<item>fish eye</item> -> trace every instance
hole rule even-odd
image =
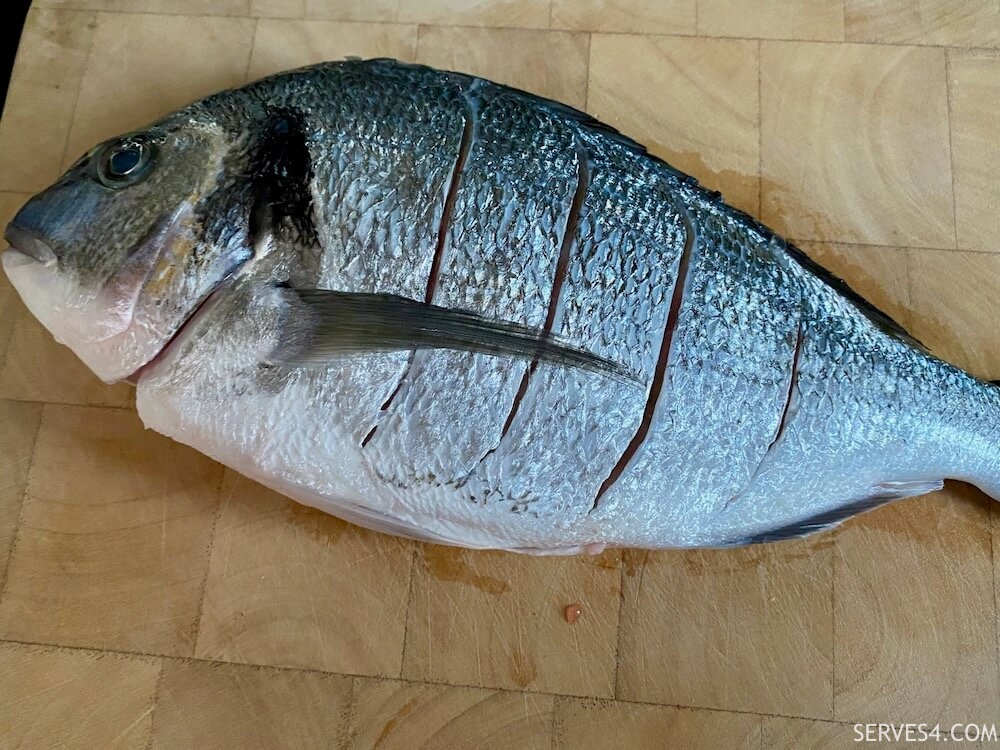
[[[137,183],[147,175],[154,156],[153,148],[146,140],[138,138],[129,138],[113,144],[106,148],[98,164],[97,175],[101,183],[107,187],[115,189],[124,187]]]

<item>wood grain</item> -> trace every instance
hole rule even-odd
[[[958,247],[1000,254],[1000,213],[997,209],[996,175],[1000,172],[1000,142],[995,138],[997,119],[1000,115],[1000,52],[955,50],[948,52],[952,145]]]
[[[553,696],[510,692],[501,692],[433,684],[355,678],[346,747],[354,749],[371,748],[390,750],[465,748],[473,737],[477,748],[503,750],[514,747],[540,750],[549,748],[553,707]]]
[[[500,83],[520,88],[542,96],[558,99],[574,107],[583,108],[586,104],[589,39],[585,34],[554,31],[511,29],[483,29],[422,27],[418,38],[417,62],[447,70],[457,70],[481,76]]]
[[[4,746],[21,750],[49,750],[56,747],[66,750],[101,748],[113,749],[142,748],[148,740],[154,703],[154,693],[160,666],[159,659],[124,656],[91,651],[71,650],[13,644],[0,644],[0,672],[3,676],[3,698],[0,702],[0,733]]]
[[[827,718],[832,716],[833,684],[832,544],[828,537],[738,549],[679,552],[628,552],[626,560],[620,641],[617,697],[644,702]]]
[[[984,324],[984,312],[997,308],[997,287],[1000,280],[1000,254],[939,251],[911,252],[911,294],[913,331],[936,354],[985,379],[1000,378],[1000,326]],[[961,294],[954,293],[960,287]]]
[[[408,622],[403,676],[410,679],[512,689],[610,697],[613,693],[620,576],[617,554],[607,553],[600,556],[551,559],[513,555],[500,552],[476,552],[424,544],[417,559]],[[583,611],[576,624],[567,624],[563,612],[565,605],[580,602]]]
[[[554,746],[559,750],[582,748],[597,750],[614,750],[618,748],[711,747],[756,750],[760,747],[760,733],[761,717],[756,715],[637,704],[618,701],[560,698],[556,703]]]
[[[422,0],[418,2],[399,2],[396,19],[402,22],[414,22],[424,24],[508,27],[529,28],[543,28],[548,26],[549,0]],[[328,3],[332,0],[322,0]]]
[[[37,0],[36,5],[47,7],[69,9],[143,13],[205,15],[248,15],[251,0],[170,0],[166,2],[162,0]]]
[[[152,747],[164,750],[184,750],[190,748],[296,748],[314,746],[318,738],[336,747],[346,728],[344,720],[350,698],[351,680],[347,676],[264,668],[253,666],[166,660],[159,683],[152,732]]]
[[[5,274],[0,274],[0,363],[7,361],[6,355],[13,331],[12,320],[24,307]],[[30,194],[0,191],[0,225],[5,226],[14,216],[22,204],[29,198]],[[0,364],[0,373],[4,366]]]
[[[759,157],[757,68],[757,42],[734,40],[694,39],[675,37],[642,37],[596,34],[592,37],[588,109],[597,117],[643,143],[653,153],[698,178],[707,187],[721,191],[731,204],[756,214],[759,195],[758,170]]]
[[[601,32],[627,32],[641,34],[695,34],[698,11],[695,0],[664,0],[652,3],[645,0],[553,0],[551,10],[551,25],[556,28]]]
[[[945,492],[896,504],[851,520],[835,534],[836,595],[835,618],[835,719],[850,722],[939,722],[948,726],[975,717],[993,718],[1000,703],[1000,678],[998,674],[992,593],[990,509],[986,499],[974,489],[949,487]]]
[[[786,42],[761,43],[761,115],[762,215],[764,221],[790,238],[922,247],[954,247],[954,209],[952,201],[947,93],[944,50],[888,46]]]
[[[45,405],[17,539],[0,608],[0,638],[119,650],[188,655],[192,652],[221,467],[193,450],[143,429],[135,413],[123,410]]]
[[[781,750],[785,748],[811,748],[815,750],[837,750],[850,747],[857,747],[857,735],[851,724],[783,717],[763,717],[761,746],[767,750]]]
[[[386,676],[400,675],[412,551],[411,543],[370,532],[298,504],[229,471],[222,489],[222,504],[208,576],[196,654],[203,658]]]
[[[971,3],[960,0],[862,0],[845,0],[845,21],[847,40],[854,41],[955,45],[974,47],[995,46],[1000,42],[1000,3],[993,0]]]
[[[27,482],[29,468],[32,460],[40,421],[42,408],[40,404],[0,401],[0,424],[4,425],[0,433],[0,475],[5,479],[0,486],[0,592],[6,577],[7,565],[11,554]]]
[[[844,10],[842,0],[735,0],[698,0],[698,33],[706,35],[795,40],[843,41],[845,35]]]
[[[258,23],[253,46],[248,77],[252,79],[311,64],[351,56],[367,58],[390,57],[402,60],[414,59],[417,34],[417,27],[413,25],[302,20],[281,20],[263,19]]]
[[[26,21],[24,35],[20,44],[0,126],[0,190],[34,192],[45,188],[61,174],[66,141],[74,114],[74,106],[91,45],[95,16],[90,13],[72,13],[33,8]]]

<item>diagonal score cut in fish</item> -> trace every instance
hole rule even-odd
[[[698,547],[773,541],[821,530],[883,502],[937,490],[945,477],[968,481],[1000,499],[1000,389],[935,358],[888,318],[781,238],[616,131],[569,107],[477,78],[387,60],[349,61],[303,68],[215,95],[88,151],[55,185],[28,201],[7,229],[3,266],[31,312],[105,381],[134,381],[144,423],[308,505],[382,531],[454,545],[552,554],[599,550],[605,546]]]

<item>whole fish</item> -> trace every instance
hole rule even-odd
[[[3,267],[33,314],[105,381],[132,380],[144,423],[304,503],[377,530],[448,544],[551,554],[601,550],[604,546],[678,547],[734,545],[800,536],[894,499],[937,490],[945,477],[967,481],[1000,499],[1000,389],[933,357],[891,320],[781,238],[613,129],[574,109],[477,78],[388,60],[348,61],[300,69],[215,95],[88,151],[54,186],[29,200],[7,229]]]

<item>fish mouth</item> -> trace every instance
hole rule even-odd
[[[182,204],[175,212],[163,216],[124,263],[100,284],[82,283],[76,271],[62,267],[61,259],[43,233],[14,219],[5,227],[4,238],[10,246],[0,254],[3,267],[31,312],[60,342],[68,346],[106,382],[114,382],[99,372],[78,349],[99,347],[128,336],[136,321],[136,312],[140,296],[149,282],[157,263],[169,248],[168,241],[176,224],[185,218],[186,205]],[[14,276],[23,279],[19,285]],[[49,294],[42,290],[49,286]]]
[[[6,252],[12,252],[18,254],[12,260],[16,262],[38,262],[45,266],[50,266],[56,263],[57,257],[50,245],[36,233],[11,223],[5,229],[4,238],[10,246]]]
[[[100,284],[82,283],[74,269],[62,269],[61,257],[42,236],[15,221],[6,227],[4,235],[11,248],[0,251],[0,262],[27,308],[59,343],[68,346],[85,365],[107,384],[125,380],[136,384],[144,371],[161,361],[189,329],[218,291],[228,286],[247,259],[237,256],[212,284],[210,279],[199,296],[184,300],[185,290],[181,289],[175,301],[162,306],[155,301],[164,295],[162,288],[149,291],[151,284],[166,281],[177,286],[174,276],[155,276],[179,238],[189,244],[188,228],[191,208],[186,201],[175,210],[163,215],[123,264]],[[170,258],[169,271],[176,271],[183,259]]]

